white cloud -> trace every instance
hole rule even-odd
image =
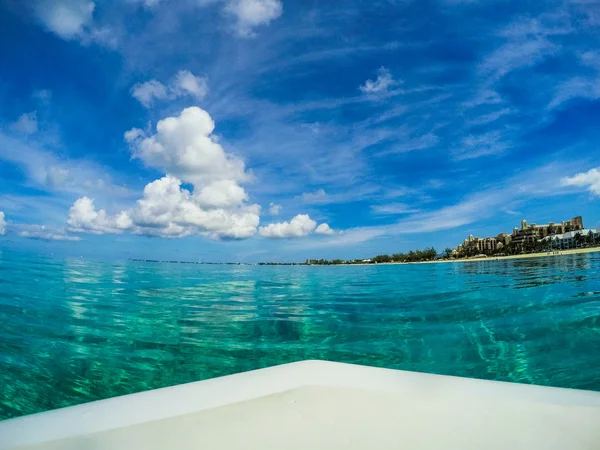
[[[95,4],[93,1],[83,0],[61,0],[45,1],[39,0],[35,11],[38,17],[47,29],[64,39],[72,39],[77,37],[84,31],[84,27],[92,21]]]
[[[561,184],[564,186],[571,186],[584,187],[594,194],[600,196],[600,168],[595,168],[585,172],[579,173],[571,177],[565,177],[561,179]]]
[[[269,213],[274,216],[280,214],[283,208],[282,205],[271,202],[269,206]]]
[[[198,99],[204,98],[208,92],[207,78],[193,75],[189,70],[183,70],[178,72],[174,80],[173,80],[171,88],[174,94],[178,96],[190,95]]]
[[[119,35],[114,28],[105,26],[97,26],[94,22],[94,14],[96,10],[96,2],[89,0],[30,0],[33,5],[33,10],[38,19],[47,30],[66,40],[78,40],[82,45],[99,44],[114,49],[119,44]]]
[[[392,86],[397,83],[393,78],[389,70],[382,66],[378,71],[378,76],[375,81],[367,80],[364,85],[359,88],[363,93],[368,94],[375,94],[385,92]]]
[[[254,28],[262,25],[266,25],[281,16],[283,10],[283,6],[281,0],[230,0],[225,10],[237,19],[237,31],[240,36],[246,37],[250,37],[254,36]]]
[[[208,92],[208,85],[206,77],[196,76],[186,69],[178,72],[167,86],[156,80],[151,80],[134,85],[131,91],[132,96],[138,100],[141,104],[147,108],[151,106],[154,100],[171,100],[185,96],[191,96],[199,100],[205,97]]]
[[[55,230],[42,225],[22,225],[17,226],[22,230],[18,232],[19,236],[32,239],[36,239],[48,241],[81,241],[80,237],[69,235],[62,230]]]
[[[146,186],[143,199],[138,201],[136,208],[128,213],[133,222],[135,232],[139,234],[154,234],[178,237],[190,234],[207,234],[215,237],[241,239],[250,237],[256,233],[259,222],[260,207],[256,205],[244,206],[238,197],[238,205],[233,205],[231,199],[226,196],[221,197],[218,192],[214,196],[224,202],[214,201],[225,206],[217,208],[205,208],[199,201],[201,196],[192,195],[189,191],[181,188],[181,181],[171,176],[167,176]]]
[[[0,235],[4,235],[6,231],[6,228],[5,215],[3,211],[0,211]]]
[[[33,112],[22,114],[17,121],[13,124],[13,128],[18,132],[26,134],[32,134],[38,132],[38,127],[37,114],[34,110]]]
[[[229,208],[234,207],[248,200],[248,196],[245,190],[233,180],[219,180],[221,181],[216,181],[204,187],[194,194],[194,199],[199,206],[210,208]]]
[[[89,198],[78,199],[71,209],[67,223],[71,231],[101,234],[106,233],[119,233],[126,231],[138,234],[177,238],[195,234],[201,234],[221,238],[241,239],[250,237],[255,234],[259,223],[260,208],[256,205],[245,206],[241,205],[231,209],[215,208],[204,208],[199,205],[196,198],[190,191],[181,188],[181,180],[171,176],[166,176],[147,185],[144,190],[143,198],[137,201],[136,207],[114,216],[108,216],[104,210],[97,211]]]
[[[270,224],[264,227],[260,227],[259,232],[261,236],[269,238],[284,238],[301,237],[306,236],[314,231],[318,224],[308,216],[310,215],[300,214],[293,218],[290,222],[286,222]]]
[[[121,233],[126,229],[131,228],[131,221],[127,220],[127,216],[121,215],[114,217],[109,217],[105,210],[96,210],[93,200],[87,197],[83,197],[75,201],[74,205],[70,208],[67,223],[70,231],[75,232],[83,232],[96,234],[113,233]]]
[[[311,193],[303,193],[301,197],[305,202],[310,203],[321,203],[325,202],[325,197],[326,199],[327,195],[324,189],[320,189],[316,191]]]
[[[318,234],[327,235],[331,235],[335,234],[335,230],[331,229],[329,225],[325,223],[322,224],[321,224],[315,229],[315,233]]]
[[[150,107],[154,99],[161,100],[169,99],[169,95],[165,86],[157,80],[151,80],[146,82],[135,84],[131,90],[131,95],[146,107]]]
[[[125,138],[130,143],[133,156],[141,160],[146,166],[158,169],[193,185],[207,185],[216,181],[229,180],[240,182],[251,180],[251,176],[245,172],[244,161],[227,154],[212,134],[215,127],[213,120],[207,112],[197,107],[192,107],[183,110],[179,116],[166,118],[158,122],[156,128],[156,134],[149,135],[138,129],[133,129],[126,133]]]
[[[96,210],[92,200],[86,197],[78,199],[71,209],[67,223],[71,231],[98,233],[119,233],[127,231],[132,233],[165,237],[182,237],[190,235],[205,235],[216,238],[242,239],[250,237],[256,233],[260,220],[260,205],[247,205],[248,195],[240,183],[250,180],[250,175],[246,173],[243,161],[227,154],[212,134],[214,123],[208,113],[196,107],[184,109],[179,116],[158,121],[155,134],[149,134],[137,129],[129,130],[124,137],[130,144],[133,155],[149,166],[162,171],[168,175],[147,185],[135,206],[116,215],[109,215],[103,210]],[[191,183],[194,187],[193,192],[182,187],[182,182]]]
[[[109,27],[90,27],[86,32],[81,34],[80,39],[82,45],[99,44],[112,49],[116,49],[119,44],[119,36],[113,28]]]

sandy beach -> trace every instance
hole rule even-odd
[[[345,264],[339,264],[339,266],[382,265],[398,265],[421,264],[457,263],[463,263],[485,261],[492,261],[512,259],[526,259],[531,258],[554,257],[575,254],[591,253],[600,252],[600,247],[594,247],[590,248],[584,248],[564,250],[550,252],[546,252],[525,254],[505,256],[492,256],[484,258],[472,258],[428,261],[414,262],[401,262],[379,263],[375,264],[371,263]]]
[[[584,248],[563,250],[548,252],[533,253],[517,255],[503,256],[492,256],[485,258],[472,258],[452,260],[441,260],[421,262],[416,264],[432,263],[459,263],[483,261],[490,261],[512,259],[522,259],[533,258],[552,257],[576,254],[600,252],[600,247],[593,247],[591,248]],[[406,264],[414,264],[416,263],[403,263]]]

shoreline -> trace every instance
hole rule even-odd
[[[536,253],[517,255],[511,255],[507,256],[497,257],[479,258],[482,260],[492,260],[511,259],[515,259],[538,258],[545,257],[562,256],[576,254],[582,254],[600,252],[600,247],[592,247],[590,248],[570,249]],[[464,261],[473,261],[478,259],[474,258],[472,259],[462,260]]]
[[[337,264],[335,266],[370,266],[393,265],[435,264],[446,263],[462,263],[488,261],[494,261],[516,259],[522,259],[565,256],[575,254],[580,254],[600,252],[600,247],[593,247],[591,248],[586,248],[562,250],[550,252],[534,253],[516,255],[500,256],[496,257],[492,256],[484,258],[473,258],[440,260],[413,262],[400,262],[378,263]],[[310,266],[320,266],[315,264]]]

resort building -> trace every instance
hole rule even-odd
[[[491,251],[495,251],[502,248],[510,243],[512,238],[511,236],[505,233],[502,233],[496,237],[488,237],[484,238],[474,237],[471,235],[456,249],[456,253],[461,253],[466,250],[476,251],[479,253],[486,253]]]
[[[526,220],[522,220],[520,229],[515,228],[512,233],[512,242],[515,247],[520,248],[529,245],[533,245],[539,240],[543,239],[548,236],[563,234],[567,233],[571,231],[583,230],[583,222],[581,216],[577,216],[569,221],[558,223],[550,222],[549,224],[539,225],[533,223],[528,225]]]
[[[487,253],[499,250],[510,244],[519,249],[531,245],[535,245],[536,242],[549,236],[558,235],[563,235],[569,232],[583,230],[583,221],[581,216],[577,216],[568,221],[557,223],[551,222],[547,224],[538,225],[534,223],[528,224],[526,220],[521,220],[521,228],[514,228],[511,234],[502,233],[495,237],[478,238],[471,235],[458,246],[454,253],[462,253],[466,251],[470,252]]]
[[[578,248],[591,241],[594,243],[600,242],[600,228],[595,230],[591,229],[584,229],[576,231],[570,231],[566,233],[558,235],[548,236],[542,239],[542,241],[551,241],[551,248],[563,250]],[[582,237],[577,237],[579,235]]]

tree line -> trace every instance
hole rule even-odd
[[[416,262],[431,261],[437,259],[438,255],[436,251],[432,246],[423,250],[412,250],[407,253],[397,253],[390,255],[387,254],[379,255],[369,259],[345,260],[338,259],[330,260],[323,259],[315,260],[310,260],[308,263],[312,265],[329,265],[352,264],[371,264],[394,263]]]

